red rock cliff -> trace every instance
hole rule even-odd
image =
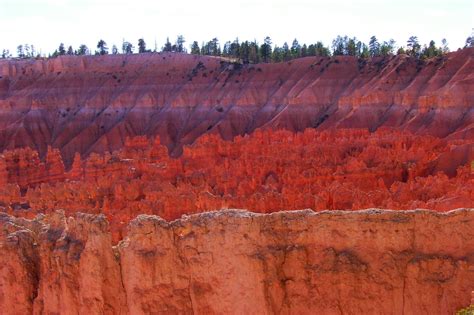
[[[153,54],[75,57],[65,56],[49,60],[27,61],[0,61],[0,150],[29,146],[38,150],[41,157],[46,154],[48,145],[60,149],[69,166],[76,152],[84,154],[119,149],[127,136],[144,135],[158,135],[174,156],[180,154],[182,144],[188,144],[204,133],[217,133],[228,139],[251,132],[259,127],[278,128],[300,131],[308,127],[321,128],[367,128],[372,131],[382,126],[390,126],[415,132],[443,137],[450,135],[456,138],[473,137],[474,114],[473,109],[474,47],[454,52],[440,58],[421,61],[403,55],[365,60],[348,57],[310,57],[277,64],[242,65],[232,64],[217,58],[178,54]]]
[[[116,247],[112,247],[105,217],[81,214],[68,218],[59,213],[40,217],[31,221],[0,214],[0,306],[3,314],[54,313],[148,314],[153,313],[213,314],[278,313],[320,314],[447,314],[468,305],[474,285],[474,209],[463,209],[442,214],[428,211],[389,211],[373,210],[352,212],[336,211],[317,213],[310,211],[281,212],[267,215],[231,210],[193,215],[169,223],[156,216],[141,215],[130,223],[127,237]]]

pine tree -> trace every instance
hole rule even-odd
[[[287,61],[291,60],[291,53],[287,42],[285,42],[282,47],[282,57],[283,61]]]
[[[139,51],[137,52],[141,53],[145,53],[146,51],[146,44],[143,38],[140,38],[138,41],[138,47]]]
[[[102,39],[100,40],[99,41],[97,45],[98,50],[99,48],[98,54],[103,55],[104,55],[108,54],[108,50],[107,43],[103,40]]]
[[[230,55],[230,47],[231,43],[232,42],[228,41],[224,44],[224,46],[222,50],[222,56],[227,57],[231,56]]]
[[[252,41],[254,42],[250,42],[249,47],[249,63],[253,63],[254,64],[259,63],[260,60],[259,55],[259,47],[256,41]]]
[[[200,55],[200,49],[197,41],[194,41],[191,46],[191,54]]]
[[[346,55],[347,53],[347,44],[348,40],[347,36],[342,37],[338,35],[333,41],[332,43],[333,55],[337,56],[338,55]]]
[[[176,47],[175,51],[181,53],[186,52],[186,50],[184,46],[185,40],[183,35],[178,35],[175,46],[177,46]]]
[[[347,50],[347,55],[354,56],[358,56],[359,54],[358,48],[357,46],[357,42],[356,38],[352,38],[347,41],[346,52]]]
[[[209,46],[209,41],[208,43],[204,43],[204,41],[201,46],[201,55],[210,55]]]
[[[17,45],[17,56],[20,58],[24,58],[25,56],[24,52],[23,45],[19,45],[18,47]]]
[[[122,46],[122,53],[125,54],[133,54],[134,48],[134,47],[131,43],[127,41],[123,41]]]
[[[308,48],[306,44],[303,44],[301,48],[301,57],[306,57],[308,54]]]
[[[242,63],[247,64],[249,63],[250,47],[249,42],[247,41],[244,42],[243,41],[240,47],[240,58],[242,62]]]
[[[380,45],[376,37],[374,36],[373,35],[370,39],[369,44],[369,52],[370,56],[375,57],[373,56],[378,56],[380,53]]]
[[[447,40],[444,37],[442,40],[442,53],[445,54],[449,53],[450,50],[449,49]]]
[[[392,39],[391,39],[387,42],[388,41],[384,41],[380,47],[380,55],[385,56],[393,55],[395,47],[395,41]]]
[[[319,41],[314,45],[315,47],[315,55],[318,56],[330,56],[330,52],[329,48],[325,47],[321,41]]]
[[[31,52],[31,56],[32,58],[37,57],[36,51],[34,45],[30,45]]]
[[[31,57],[31,53],[29,44],[24,44],[24,52],[25,58],[29,58]]]
[[[231,44],[229,53],[232,58],[239,58],[240,54],[240,44],[238,38],[236,38]]]
[[[74,51],[72,47],[73,46],[69,46],[67,51],[67,55],[74,55]]]
[[[279,62],[283,61],[282,50],[282,48],[275,46],[272,52],[271,61],[274,62]]]
[[[466,39],[464,48],[474,47],[474,36],[470,36]]]
[[[316,56],[316,45],[312,44],[311,43],[308,47],[307,51],[307,55],[310,56]]]
[[[416,36],[412,36],[408,39],[407,44],[408,51],[407,52],[411,55],[418,58],[421,47]]]
[[[422,53],[422,57],[425,58],[430,58],[435,57],[442,54],[442,50],[437,48],[435,42],[432,40],[431,40],[428,47],[425,46]]]
[[[203,54],[206,55],[219,56],[221,55],[221,51],[218,39],[217,38],[213,38],[213,39],[203,46]]]
[[[2,59],[10,58],[11,56],[11,55],[8,49],[3,49],[1,57],[2,57]]]
[[[58,54],[61,55],[65,55],[66,53],[66,51],[63,43],[60,43],[58,50]]]
[[[77,55],[84,55],[88,54],[89,50],[87,46],[85,44],[81,44],[79,47],[79,49],[77,51]]]
[[[297,39],[295,38],[292,44],[291,49],[291,55],[293,59],[296,58],[300,57],[301,53],[301,47]]]
[[[270,61],[271,57],[272,50],[271,43],[272,45],[271,39],[268,35],[264,40],[264,43],[261,45],[260,50],[260,54],[263,61],[264,62],[266,63]]]
[[[162,52],[171,52],[172,50],[172,45],[169,40],[169,38],[168,36],[165,44],[162,49]]]
[[[370,55],[369,47],[364,43],[362,43],[361,51],[360,53],[360,57],[364,58],[368,58]]]

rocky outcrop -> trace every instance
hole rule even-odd
[[[38,152],[27,147],[14,150],[7,151],[0,155],[0,176],[3,176],[0,180],[0,187],[9,184],[15,184],[24,189],[36,186],[41,183],[48,182],[52,183],[65,180],[66,176],[65,170],[62,158],[58,149],[53,149],[49,146],[46,157],[44,162],[40,160]]]
[[[80,214],[67,218],[61,213],[48,216],[41,216],[31,221],[0,215],[0,246],[2,269],[0,276],[0,306],[3,314],[76,314],[80,313],[97,314],[127,314],[126,300],[122,286],[119,261],[111,245],[111,236],[108,231],[108,225],[105,217]]]
[[[385,211],[381,210],[314,212],[307,210],[262,215],[234,209],[188,216],[169,223],[156,216],[142,215],[130,222],[128,236],[116,247],[112,247],[106,219],[101,215],[76,214],[68,219],[61,212],[28,220],[0,215],[0,306],[3,314],[51,313],[72,314],[81,313],[126,314],[174,313],[191,314],[295,313],[302,314],[447,314],[468,305],[474,285],[474,209],[461,209],[444,213],[420,210],[410,211]]]
[[[83,156],[93,152],[113,151],[122,147],[126,138],[139,135],[158,136],[174,156],[180,156],[183,144],[191,144],[204,133],[216,133],[227,139],[253,132],[257,128],[287,129],[291,131],[301,131],[307,128],[366,128],[373,131],[383,126],[442,137],[463,138],[474,138],[473,88],[474,48],[467,48],[438,58],[422,61],[403,55],[365,60],[347,56],[330,57],[310,57],[274,64],[240,65],[219,58],[172,53],[95,56],[64,56],[47,60],[0,60],[0,150],[29,146],[39,151],[41,158],[46,155],[48,145],[61,150],[67,165],[71,165],[77,151]]]

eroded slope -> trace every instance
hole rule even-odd
[[[417,133],[460,138],[473,137],[474,114],[473,110],[474,48],[457,51],[436,59],[421,61],[403,55],[365,60],[349,57],[310,57],[277,64],[242,65],[229,63],[217,58],[178,54],[151,54],[72,57],[66,56],[48,60],[28,61],[0,61],[0,150],[29,146],[45,156],[48,144],[60,150],[69,166],[76,152],[82,153],[111,151],[121,147],[127,136],[145,135],[159,137],[175,156],[181,153],[182,144],[189,144],[204,133],[217,133],[226,139],[252,132],[260,127],[301,131],[309,127],[326,129],[334,127],[351,128],[366,128],[372,131],[382,126],[395,127]]]

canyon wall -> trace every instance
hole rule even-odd
[[[51,313],[132,314],[171,313],[192,314],[290,314],[447,314],[468,305],[474,285],[474,209],[461,209],[444,213],[420,210],[410,211],[386,211],[373,209],[362,211],[328,211],[317,213],[308,210],[262,214],[236,210],[227,210],[187,216],[170,223],[156,216],[142,215],[130,222],[127,237],[113,248],[107,221],[103,215],[77,214],[68,218],[60,212],[28,220],[0,214],[0,308],[3,314]]]
[[[447,314],[468,305],[474,286],[474,47],[422,61],[405,55],[360,59],[347,56],[303,58],[275,64],[241,65],[222,58],[167,53],[97,56],[66,56],[45,60],[0,60],[0,265],[0,309],[2,314],[148,314],[152,313],[213,314],[231,313],[288,314]],[[258,213],[235,210],[209,211],[220,209],[249,209]]]
[[[473,138],[474,114],[473,104],[474,48],[467,48],[441,57],[423,61],[403,55],[365,60],[349,56],[325,57],[310,57],[274,64],[243,65],[212,57],[165,53],[97,56],[66,56],[45,60],[0,60],[0,151],[27,146],[39,152],[40,158],[45,156],[49,147],[60,149],[66,165],[70,166],[77,151],[84,156],[92,152],[109,152],[121,148],[126,138],[139,135],[158,136],[174,157],[181,154],[183,144],[191,144],[204,133],[215,133],[228,140],[235,136],[253,132],[256,128],[286,129],[299,132],[307,128],[364,128],[373,131],[383,126],[440,137]]]

